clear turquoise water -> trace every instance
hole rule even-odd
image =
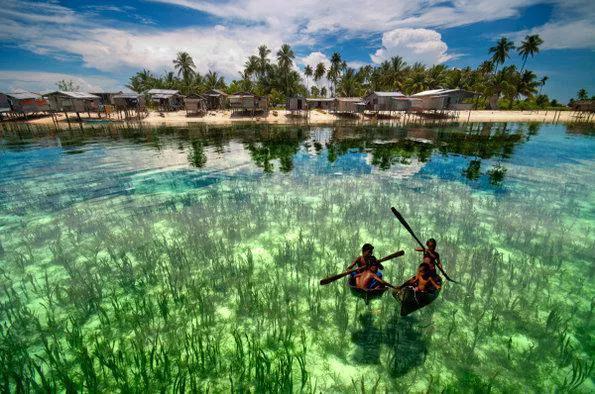
[[[434,126],[368,127],[250,126],[137,129],[113,125],[66,132],[4,128],[0,135],[0,381],[4,391],[175,392],[593,392],[594,307],[595,131],[587,126],[523,124],[455,124]],[[439,298],[431,305],[405,318],[399,317],[399,305],[389,293],[367,305],[350,293],[342,281],[320,287],[319,279],[341,271],[356,257],[363,242],[373,243],[378,257],[405,249],[404,257],[385,263],[385,279],[397,285],[413,274],[419,261],[414,242],[390,212],[391,205],[399,209],[422,238],[436,237],[447,272],[462,285],[447,283]]]

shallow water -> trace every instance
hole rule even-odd
[[[594,308],[595,138],[587,126],[523,124],[456,124],[435,126],[375,127],[242,126],[146,129],[112,126],[60,132],[20,129],[0,130],[0,381],[4,391],[33,390],[123,391],[378,392],[593,392]],[[403,319],[390,292],[367,305],[350,293],[342,280],[320,287],[319,279],[342,271],[357,255],[363,242],[372,242],[378,257],[403,249],[406,255],[385,264],[385,279],[397,285],[412,275],[420,259],[415,243],[391,213],[390,206],[396,206],[422,238],[435,237],[448,274],[462,284],[447,283],[436,302]]]

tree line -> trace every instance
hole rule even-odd
[[[295,65],[295,54],[290,45],[284,43],[274,55],[266,45],[259,46],[255,54],[248,57],[239,76],[228,84],[222,76],[215,71],[209,71],[202,76],[197,70],[192,56],[186,52],[179,52],[173,62],[174,69],[159,77],[148,70],[142,70],[131,77],[127,87],[136,92],[141,92],[152,88],[175,89],[186,95],[204,92],[211,89],[219,89],[231,94],[246,90],[259,95],[269,95],[272,103],[283,103],[286,97],[300,95],[313,97],[362,96],[373,91],[400,91],[408,95],[425,90],[442,88],[451,89],[459,88],[480,93],[474,101],[477,108],[500,106],[505,108],[524,109],[555,106],[560,104],[541,92],[548,79],[548,75],[539,77],[526,67],[528,60],[538,54],[543,41],[539,35],[527,35],[518,47],[506,37],[500,38],[494,46],[488,49],[489,58],[476,67],[450,68],[442,64],[427,66],[418,62],[409,65],[401,56],[395,56],[377,66],[365,65],[357,69],[349,67],[338,51],[332,54],[329,64],[319,63],[313,67],[305,65],[302,78]],[[507,62],[515,50],[522,61],[521,68]]]

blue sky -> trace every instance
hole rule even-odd
[[[429,65],[440,63],[456,67],[475,66],[488,57],[488,50],[502,34],[518,43],[527,34],[539,33],[545,41],[541,52],[527,61],[527,66],[541,76],[550,77],[542,92],[565,102],[583,87],[595,96],[595,3],[591,0],[363,0],[357,2],[342,0],[204,0],[68,1],[32,1],[0,0],[0,90],[22,89],[40,91],[52,90],[59,79],[73,79],[84,90],[121,90],[134,72],[146,68],[160,74],[172,69],[172,61],[177,51],[188,51],[193,57],[200,73],[216,70],[228,79],[236,78],[246,58],[255,52],[258,45],[264,43],[275,51],[282,43],[289,43],[295,49],[297,67],[327,61],[333,51],[339,51],[351,66],[377,63],[398,54],[410,62],[420,61]],[[514,54],[508,62],[520,65],[521,59]]]

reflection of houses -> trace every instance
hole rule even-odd
[[[202,95],[206,101],[207,110],[225,109],[228,95],[224,92],[220,90],[215,89],[211,89],[203,94]]]
[[[50,108],[47,100],[40,95],[35,93],[27,92],[20,92],[6,93],[6,97],[9,110],[15,114],[20,114],[24,115],[40,113],[49,111]]]
[[[251,112],[263,112],[268,110],[268,101],[267,97],[262,96],[258,96],[254,94],[247,92],[239,92],[228,97],[229,103],[230,108],[234,111]]]
[[[334,107],[334,111],[338,113],[352,114],[360,112],[364,112],[363,111],[365,107],[365,103],[363,102],[361,97],[339,97],[335,99]]]
[[[184,106],[183,96],[179,92],[178,90],[160,89],[151,89],[146,92],[150,99],[153,104],[160,110],[165,111],[178,110],[183,108]]]
[[[207,99],[201,95],[193,94],[184,98],[185,109],[187,116],[192,115],[204,115],[207,110]]]
[[[333,108],[334,100],[333,98],[307,98],[306,101],[307,105],[309,109],[330,110],[334,109]]]
[[[469,103],[464,103],[464,100],[471,99],[476,96],[476,93],[460,89],[435,89],[420,92],[413,95],[410,97],[418,100],[412,103],[412,109],[415,110],[468,110],[472,108],[473,104]]]
[[[404,110],[402,109],[398,109],[398,102],[395,98],[401,99],[405,99],[405,96],[400,92],[373,92],[364,97],[363,101],[365,104],[365,109],[369,111],[379,112],[388,111],[386,112]]]
[[[45,95],[49,102],[50,109],[55,112],[74,112],[78,113],[83,112],[99,112],[100,97],[90,94],[91,93],[79,92],[56,91]]]

